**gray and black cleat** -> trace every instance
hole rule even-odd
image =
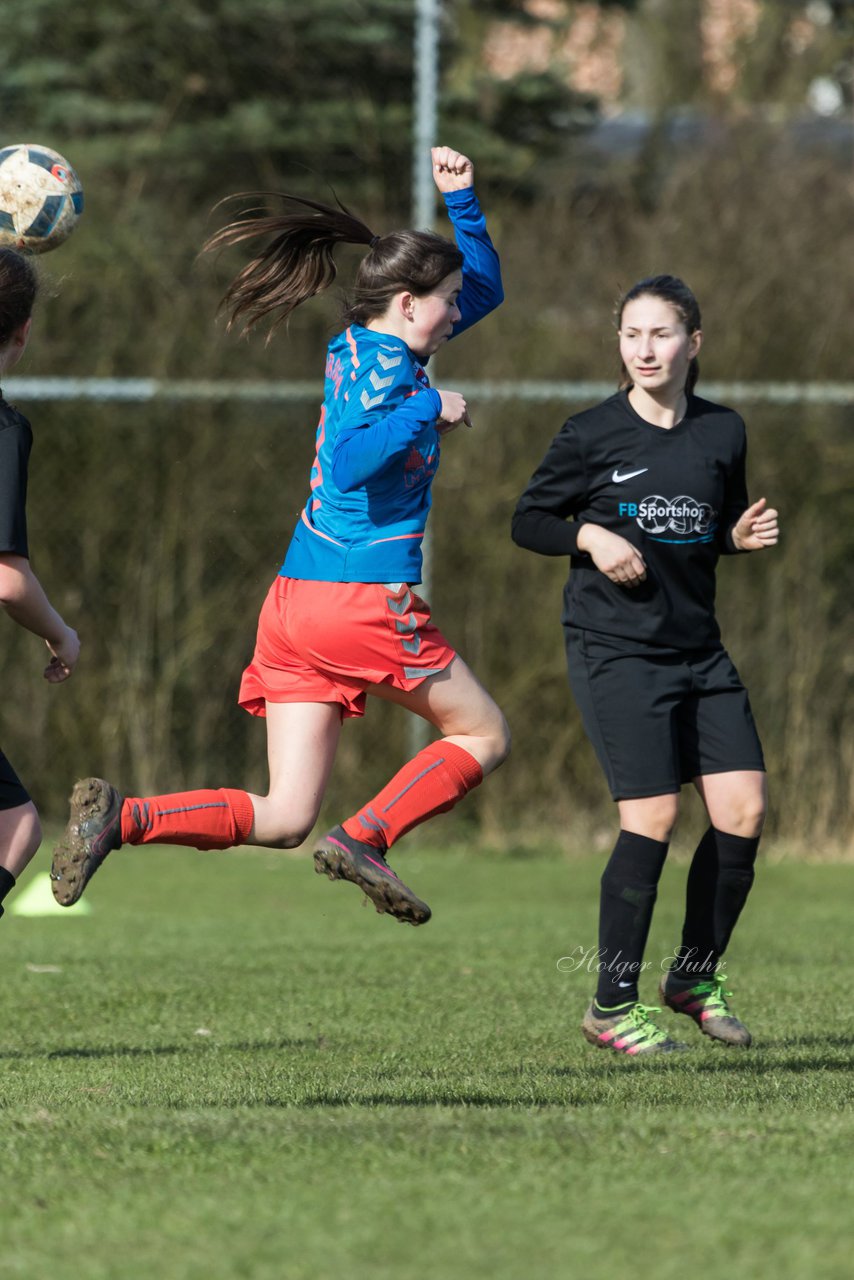
[[[110,783],[102,779],[91,777],[77,782],[70,797],[70,816],[64,833],[54,851],[51,870],[52,891],[56,900],[61,906],[71,906],[79,900],[87,884],[111,850],[121,848],[121,814],[123,798]]]
[[[391,869],[379,849],[351,837],[338,825],[321,839],[314,853],[315,868],[318,874],[325,874],[331,879],[344,879],[356,884],[374,904],[378,913],[387,913],[402,921],[416,926],[428,922],[432,914],[429,906],[417,897]]]

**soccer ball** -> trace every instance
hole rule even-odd
[[[42,253],[56,248],[71,234],[82,212],[84,200],[81,183],[74,170],[62,156],[50,148],[36,144],[16,144],[0,149],[0,245],[31,253]]]

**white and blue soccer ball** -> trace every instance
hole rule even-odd
[[[48,147],[37,144],[15,144],[0,148],[0,245],[31,253],[41,253],[54,249],[64,242],[74,229],[83,210],[84,199],[81,183],[73,168],[60,154]]]

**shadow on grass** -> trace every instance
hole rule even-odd
[[[612,1057],[605,1062],[579,1068],[574,1066],[545,1068],[544,1074],[567,1078],[612,1076],[619,1071],[658,1071],[692,1074],[736,1074],[762,1076],[772,1073],[851,1072],[850,1055],[854,1040],[843,1037],[815,1037],[789,1042],[784,1041],[764,1042],[750,1050],[720,1047],[712,1049],[713,1057],[698,1058],[690,1054],[669,1055],[665,1058],[635,1059]],[[793,1050],[807,1048],[811,1043],[824,1052],[813,1055],[797,1055]],[[827,1055],[830,1049],[844,1050],[847,1056],[837,1058]],[[780,1051],[787,1052],[787,1057],[776,1057]],[[773,1057],[769,1051],[776,1051]]]
[[[322,1108],[351,1108],[380,1106],[422,1109],[446,1107],[497,1108],[533,1108],[554,1109],[565,1104],[552,1097],[529,1097],[498,1095],[483,1092],[449,1091],[444,1094],[426,1096],[414,1093],[410,1097],[376,1092],[342,1094],[320,1093],[300,1099],[298,1105],[301,1109]],[[293,1102],[280,1102],[271,1099],[266,1105],[294,1106]]]
[[[267,1041],[244,1041],[233,1043],[223,1043],[212,1037],[198,1037],[191,1042],[179,1045],[139,1046],[67,1047],[47,1049],[17,1050],[0,1050],[0,1060],[32,1060],[136,1058],[197,1055],[207,1047],[227,1052],[245,1052],[249,1053],[269,1051],[314,1049],[323,1048],[323,1042],[316,1039],[283,1039]]]
[[[759,1049],[789,1050],[814,1047],[821,1048],[838,1048],[850,1052],[854,1047],[854,1035],[847,1036],[823,1034],[811,1036],[796,1036],[786,1040],[762,1040]]]

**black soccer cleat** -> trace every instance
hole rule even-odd
[[[373,903],[378,913],[388,913],[400,921],[416,926],[428,922],[432,914],[430,908],[412,892],[387,864],[380,850],[373,846],[350,837],[340,825],[323,837],[314,853],[315,870],[319,874],[326,874],[331,880],[344,879],[356,884]]]
[[[101,865],[110,851],[121,847],[121,814],[123,798],[110,783],[102,779],[90,777],[76,783],[70,799],[70,817],[64,833],[54,851],[51,870],[52,891],[57,902],[63,906],[70,906],[78,901],[90,879]]]

